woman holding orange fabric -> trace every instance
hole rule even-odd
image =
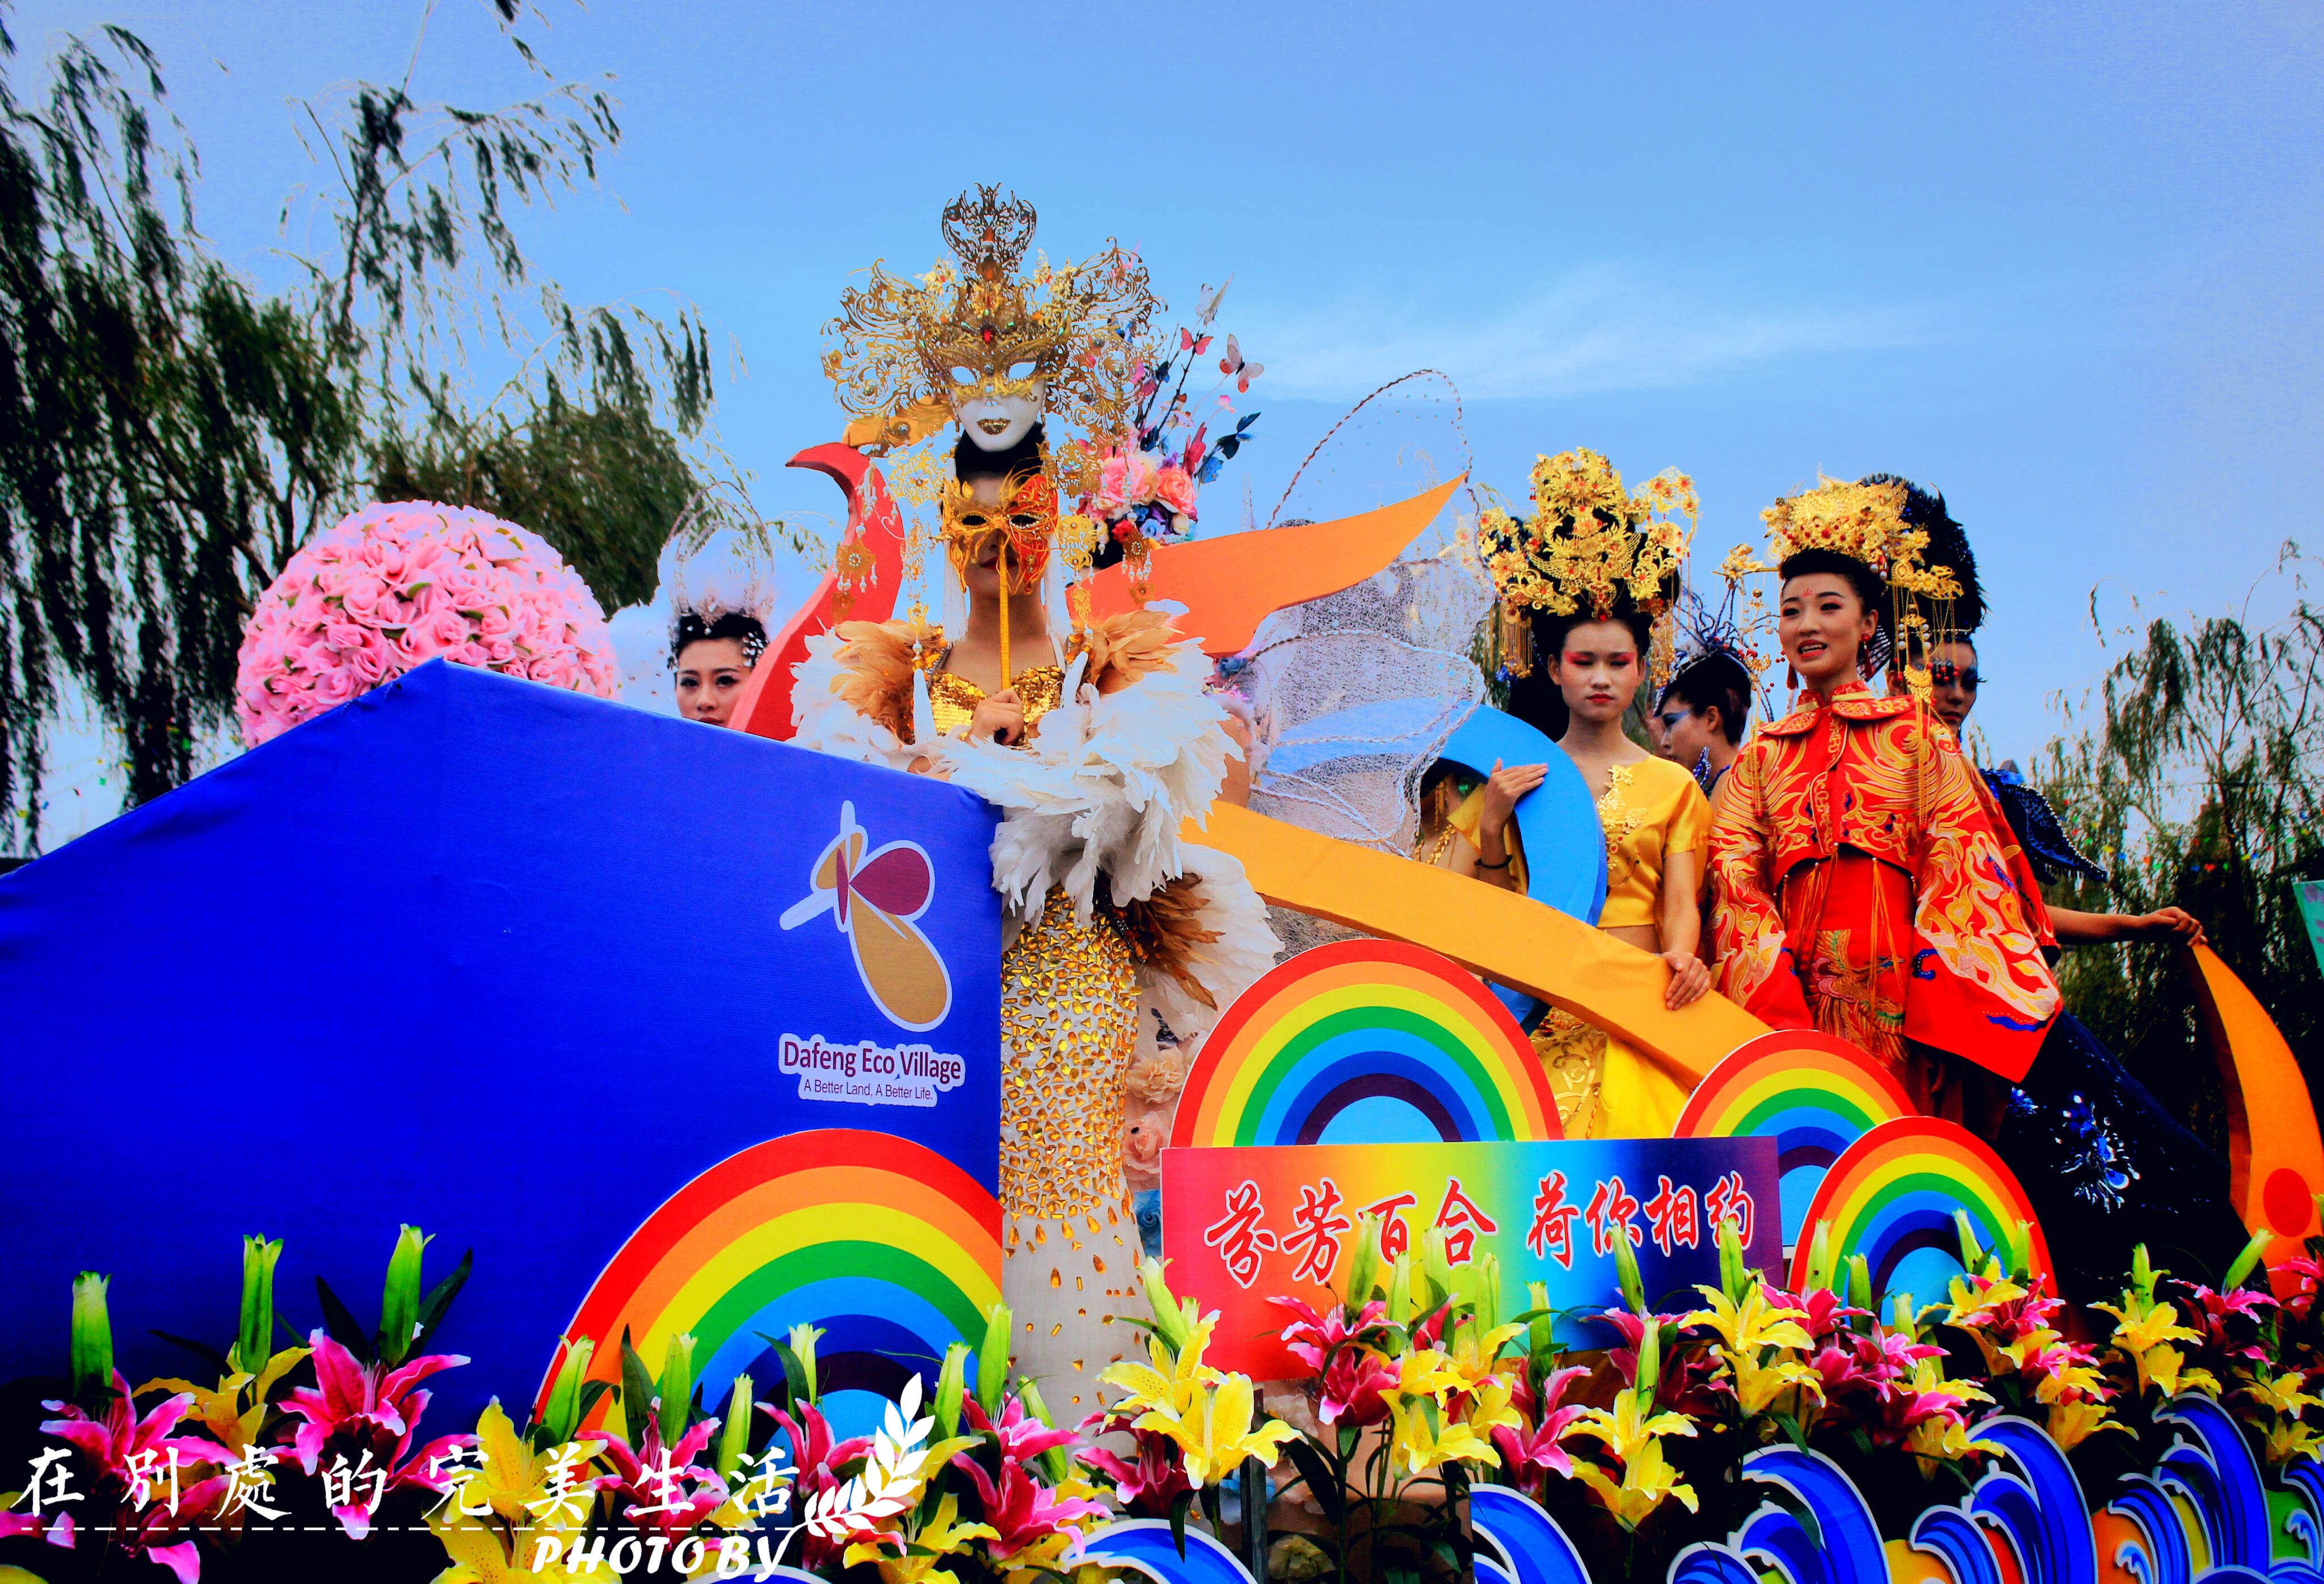
[[[1711,839],[1711,869],[1720,894],[1713,922],[1723,990],[1775,1027],[1817,1028],[1849,1040],[1893,1068],[1924,1113],[1987,1122],[2001,1096],[1975,1069],[2014,1082],[2029,1067],[2061,1003],[2043,951],[2053,940],[2030,869],[1956,741],[1919,697],[1881,697],[1864,684],[1895,653],[1898,626],[1920,623],[1908,596],[1949,597],[1950,580],[1920,565],[1922,535],[1906,530],[1901,483],[1827,483],[1768,509],[1769,548],[1781,581],[1779,631],[1785,657],[1808,694],[1791,715],[1763,729],[1735,762]]]

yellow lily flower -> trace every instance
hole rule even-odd
[[[1757,1363],[1751,1353],[1721,1349],[1741,1412],[1747,1417],[1765,1412],[1779,1395],[1802,1389],[1821,1404],[1823,1398],[1821,1376],[1814,1368],[1798,1359],[1778,1359],[1769,1364]]]
[[[1157,1414],[1173,1423],[1189,1414],[1199,1400],[1204,1387],[1223,1379],[1221,1372],[1201,1362],[1217,1317],[1214,1313],[1194,1323],[1186,1343],[1175,1356],[1159,1336],[1148,1336],[1150,1367],[1127,1360],[1111,1365],[1100,1374],[1101,1381],[1124,1389],[1129,1397],[1114,1406],[1116,1412]]]
[[[1950,1284],[1949,1295],[1950,1305],[1945,1322],[1956,1326],[1964,1324],[1968,1316],[2024,1298],[2029,1290],[2006,1277],[1992,1279],[1982,1291],[1971,1289],[1966,1276],[1955,1276]]]
[[[266,1395],[282,1377],[309,1355],[310,1349],[300,1347],[284,1349],[273,1355],[256,1377],[241,1371],[221,1377],[214,1390],[179,1377],[157,1378],[135,1388],[135,1395],[157,1388],[192,1394],[196,1401],[188,1417],[198,1419],[220,1444],[238,1456],[245,1450],[263,1426],[267,1412]],[[255,1383],[252,1407],[245,1411],[239,1407],[241,1391]]]
[[[1634,1529],[1667,1497],[1675,1497],[1692,1512],[1699,1510],[1696,1496],[1690,1486],[1678,1482],[1656,1440],[1648,1439],[1633,1457],[1626,1458],[1619,1483],[1594,1464],[1577,1458],[1573,1465],[1576,1477],[1583,1481],[1626,1529]]]
[[[436,1575],[430,1584],[528,1584],[530,1580],[551,1584],[595,1584],[595,1573],[573,1570],[566,1564],[571,1543],[586,1532],[582,1523],[516,1526],[505,1546],[497,1524],[458,1515],[455,1506],[447,1502],[429,1518],[429,1526],[447,1552],[452,1565]],[[543,1539],[557,1540],[557,1551],[538,1571],[531,1566]]]
[[[1406,1478],[1417,1478],[1453,1461],[1471,1461],[1499,1468],[1499,1456],[1472,1423],[1446,1421],[1434,1400],[1423,1397],[1394,1408],[1391,1443],[1391,1472]]]
[[[2288,1371],[2272,1380],[2264,1376],[2256,1377],[2246,1389],[2249,1395],[2281,1414],[2296,1418],[2304,1407],[2324,1405],[2324,1400],[2299,1389],[2304,1377],[2300,1371]]]
[[[1471,1391],[1498,1370],[1501,1351],[1509,1341],[1526,1332],[1525,1325],[1507,1324],[1487,1331],[1471,1322],[1458,1328],[1448,1358],[1448,1367],[1462,1377],[1462,1391]]]
[[[2142,1304],[2134,1294],[2126,1293],[2124,1308],[2099,1303],[2089,1307],[2114,1315],[2118,1322],[2111,1343],[2135,1358],[2163,1343],[2172,1341],[2200,1342],[2201,1333],[2178,1323],[2176,1306],[2167,1302]]]
[[[2297,1419],[2282,1420],[2269,1432],[2266,1441],[2266,1455],[2271,1465],[2280,1469],[2295,1458],[2303,1455],[2318,1455],[2324,1443],[2319,1441],[2316,1431]]]
[[[1411,1350],[1395,1360],[1398,1372],[1397,1383],[1383,1391],[1393,1410],[1408,1401],[1425,1396],[1441,1403],[1447,1394],[1466,1389],[1470,1383],[1450,1358],[1439,1350],[1423,1348]]]
[[[2207,1368],[2184,1368],[2185,1357],[2178,1348],[2163,1344],[2135,1357],[2143,1391],[2149,1383],[2159,1387],[2166,1398],[2191,1390],[2202,1390],[2216,1397],[2221,1394],[2218,1378]]]
[[[1804,1311],[1775,1305],[1766,1297],[1766,1288],[1755,1285],[1738,1306],[1722,1290],[1706,1285],[1697,1286],[1711,1305],[1683,1317],[1682,1325],[1709,1324],[1720,1335],[1729,1349],[1742,1351],[1772,1346],[1787,1347],[1805,1351],[1812,1348],[1812,1340],[1798,1322],[1806,1319]]]
[[[538,1498],[544,1489],[549,1469],[558,1460],[558,1450],[537,1454],[494,1399],[480,1415],[475,1428],[484,1467],[466,1474],[456,1489],[456,1504],[474,1513],[480,1504],[488,1504],[492,1512],[513,1525],[524,1523],[529,1515],[527,1498]],[[576,1442],[566,1464],[574,1468],[595,1457],[606,1444],[601,1440]]]
[[[2092,1401],[2072,1403],[2052,1403],[2044,1428],[2061,1450],[2070,1450],[2093,1433],[2102,1431],[2114,1431],[2130,1434],[2127,1427],[2109,1418],[2109,1411],[2105,1404]]]
[[[1270,1418],[1263,1427],[1253,1430],[1254,1388],[1248,1377],[1231,1373],[1213,1386],[1198,1387],[1198,1399],[1184,1414],[1174,1416],[1157,1410],[1139,1417],[1135,1427],[1167,1433],[1181,1447],[1187,1478],[1198,1487],[1217,1483],[1250,1457],[1272,1465],[1282,1443],[1298,1433],[1284,1423]]]
[[[1505,1377],[1493,1376],[1479,1383],[1469,1397],[1462,1419],[1471,1429],[1480,1434],[1488,1434],[1495,1426],[1523,1427],[1523,1417],[1513,1405],[1513,1387]]]
[[[880,1542],[860,1542],[848,1547],[844,1563],[851,1568],[867,1561],[875,1561],[884,1584],[958,1584],[957,1575],[944,1564],[949,1557],[966,1552],[969,1543],[978,1539],[998,1539],[998,1531],[983,1524],[959,1524],[957,1497],[945,1496],[932,1519],[909,1538],[909,1548],[903,1556],[892,1556]]]
[[[1930,1419],[1914,1427],[1907,1435],[1906,1448],[1918,1457],[1923,1476],[1932,1476],[1938,1462],[1955,1462],[1974,1453],[1998,1455],[2003,1450],[1993,1443],[1974,1439],[1964,1423],[1954,1419]],[[1949,1389],[1962,1390],[1960,1383],[1951,1383]]]
[[[1665,1435],[1695,1436],[1695,1425],[1683,1415],[1670,1412],[1647,1415],[1638,1390],[1628,1389],[1617,1394],[1613,1409],[1589,1408],[1575,1421],[1572,1433],[1588,1435],[1601,1441],[1626,1464],[1642,1450]]]

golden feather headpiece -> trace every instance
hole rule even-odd
[[[1699,510],[1692,482],[1674,469],[1656,475],[1634,497],[1627,492],[1621,475],[1602,455],[1583,448],[1538,458],[1532,475],[1534,516],[1524,523],[1498,507],[1481,514],[1477,530],[1480,554],[1505,603],[1561,615],[1585,612],[1595,620],[1611,619],[1625,592],[1635,608],[1658,618],[1671,607]]]
[[[827,325],[823,370],[834,382],[842,409],[857,419],[845,438],[877,453],[925,437],[950,419],[955,404],[976,395],[1028,394],[1043,386],[1047,410],[1067,423],[1108,432],[1119,427],[1147,323],[1159,308],[1138,256],[1114,244],[1079,264],[1038,260],[1029,272],[1019,272],[1038,224],[1031,204],[981,185],[973,200],[966,192],[944,209],[940,230],[957,264],[941,264],[917,279],[894,275],[875,261],[867,285],[843,291],[840,315]]]
[[[1780,499],[1761,513],[1767,529],[1767,559],[1755,559],[1743,546],[1729,553],[1729,563],[1739,571],[1777,572],[1784,562],[1803,552],[1821,549],[1866,566],[1888,585],[1891,602],[1887,629],[1864,659],[1875,668],[1893,653],[1904,655],[1909,682],[1916,694],[1926,694],[1925,663],[1918,658],[1925,646],[1910,641],[1914,630],[1926,626],[1923,603],[1951,601],[1961,594],[1961,586],[1948,567],[1928,566],[1923,557],[1931,536],[1904,520],[1908,487],[1898,480],[1851,483],[1821,478],[1817,488]]]

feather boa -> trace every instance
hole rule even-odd
[[[1175,1028],[1200,1028],[1271,964],[1277,943],[1238,861],[1180,840],[1181,823],[1205,816],[1236,748],[1220,727],[1224,713],[1202,686],[1207,667],[1195,643],[1175,641],[1159,616],[1143,611],[1111,620],[1074,645],[1060,698],[1021,749],[935,733],[910,659],[913,643],[931,636],[903,622],[849,623],[808,643],[809,658],[798,667],[794,705],[797,745],[902,770],[925,759],[931,772],[978,794],[1004,811],[991,850],[994,888],[1002,895],[1011,933],[1038,914],[1052,887],[1062,887],[1082,924],[1093,919],[1100,875],[1145,947],[1141,975],[1157,1007]],[[1174,882],[1186,882],[1157,904],[1157,895]]]

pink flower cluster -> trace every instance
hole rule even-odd
[[[615,658],[602,611],[585,583],[538,534],[475,510],[422,502],[374,504],[350,515],[300,549],[262,597],[239,648],[235,707],[246,745],[255,746],[437,657],[608,698],[619,691]]]

